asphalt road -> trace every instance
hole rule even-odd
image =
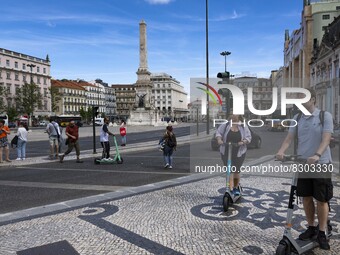
[[[168,180],[190,174],[189,166],[193,157],[220,161],[219,153],[210,149],[210,141],[180,145],[174,155],[174,166],[172,170],[163,168],[163,160],[162,153],[155,148],[139,152],[131,152],[123,154],[124,161],[123,165],[94,165],[92,158],[84,159],[84,163],[78,165],[74,160],[66,161],[62,164],[57,161],[52,161],[48,163],[24,166],[4,166],[0,167],[0,213],[4,213],[64,201],[117,190],[124,188],[138,186]],[[287,133],[276,133],[267,131],[263,128],[254,130],[262,137],[262,147],[258,149],[250,149],[247,153],[246,161],[251,161],[267,155],[275,154]],[[133,134],[129,134],[129,144],[158,139],[164,131],[160,130]],[[28,156],[48,155],[46,141],[29,142]],[[91,137],[81,139],[81,149],[91,149]],[[178,128],[176,133],[179,138],[183,135],[189,134],[189,128]]]

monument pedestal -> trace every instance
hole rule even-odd
[[[160,121],[158,112],[154,111],[153,109],[137,108],[136,109],[130,112],[130,117],[127,122],[127,125],[140,126],[144,126],[148,125],[151,126],[155,126],[159,125],[161,121]]]

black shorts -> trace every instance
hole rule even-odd
[[[331,179],[332,178],[299,178],[297,184],[297,196],[303,197],[307,197],[311,196],[320,202],[328,202],[333,196],[333,185]]]

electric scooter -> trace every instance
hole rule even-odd
[[[229,182],[231,173],[231,166],[232,160],[231,162],[232,151],[232,147],[234,146],[238,146],[237,143],[233,143],[229,142],[228,144],[227,142],[228,150],[227,170],[226,173],[226,191],[223,198],[223,208],[224,212],[227,212],[230,205],[230,204],[235,203],[238,199],[242,197],[242,188],[240,184],[239,183],[238,188],[240,192],[240,194],[238,195],[233,194],[230,189],[230,185]]]
[[[116,164],[121,164],[123,163],[123,159],[120,155],[117,143],[116,138],[117,137],[113,136],[113,140],[115,147],[116,154],[112,160],[109,160],[105,159],[105,148],[103,148],[102,157],[100,158],[95,158],[94,161],[95,164],[113,164],[118,163]]]
[[[292,227],[292,222],[294,207],[294,202],[297,197],[296,192],[297,188],[298,172],[297,170],[293,175],[288,205],[287,218],[284,232],[283,237],[279,243],[279,245],[276,250],[276,255],[281,255],[298,254],[302,254],[319,246],[318,242],[314,239],[315,240],[310,240],[304,241],[297,238],[297,239],[294,238],[291,231]],[[286,162],[293,163],[306,163],[306,160],[301,159],[294,155],[286,156],[281,161],[282,163]],[[330,224],[330,219],[327,222],[327,229],[326,234],[327,238],[332,237],[332,227]]]

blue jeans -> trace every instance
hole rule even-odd
[[[21,158],[22,159],[26,157],[26,146],[27,142],[19,138],[18,140],[17,147],[17,158]]]
[[[126,136],[122,136],[121,139],[121,144],[126,144]]]
[[[164,156],[164,160],[165,164],[170,164],[168,165],[172,166],[173,158],[172,153],[171,155],[169,154],[165,155]]]

